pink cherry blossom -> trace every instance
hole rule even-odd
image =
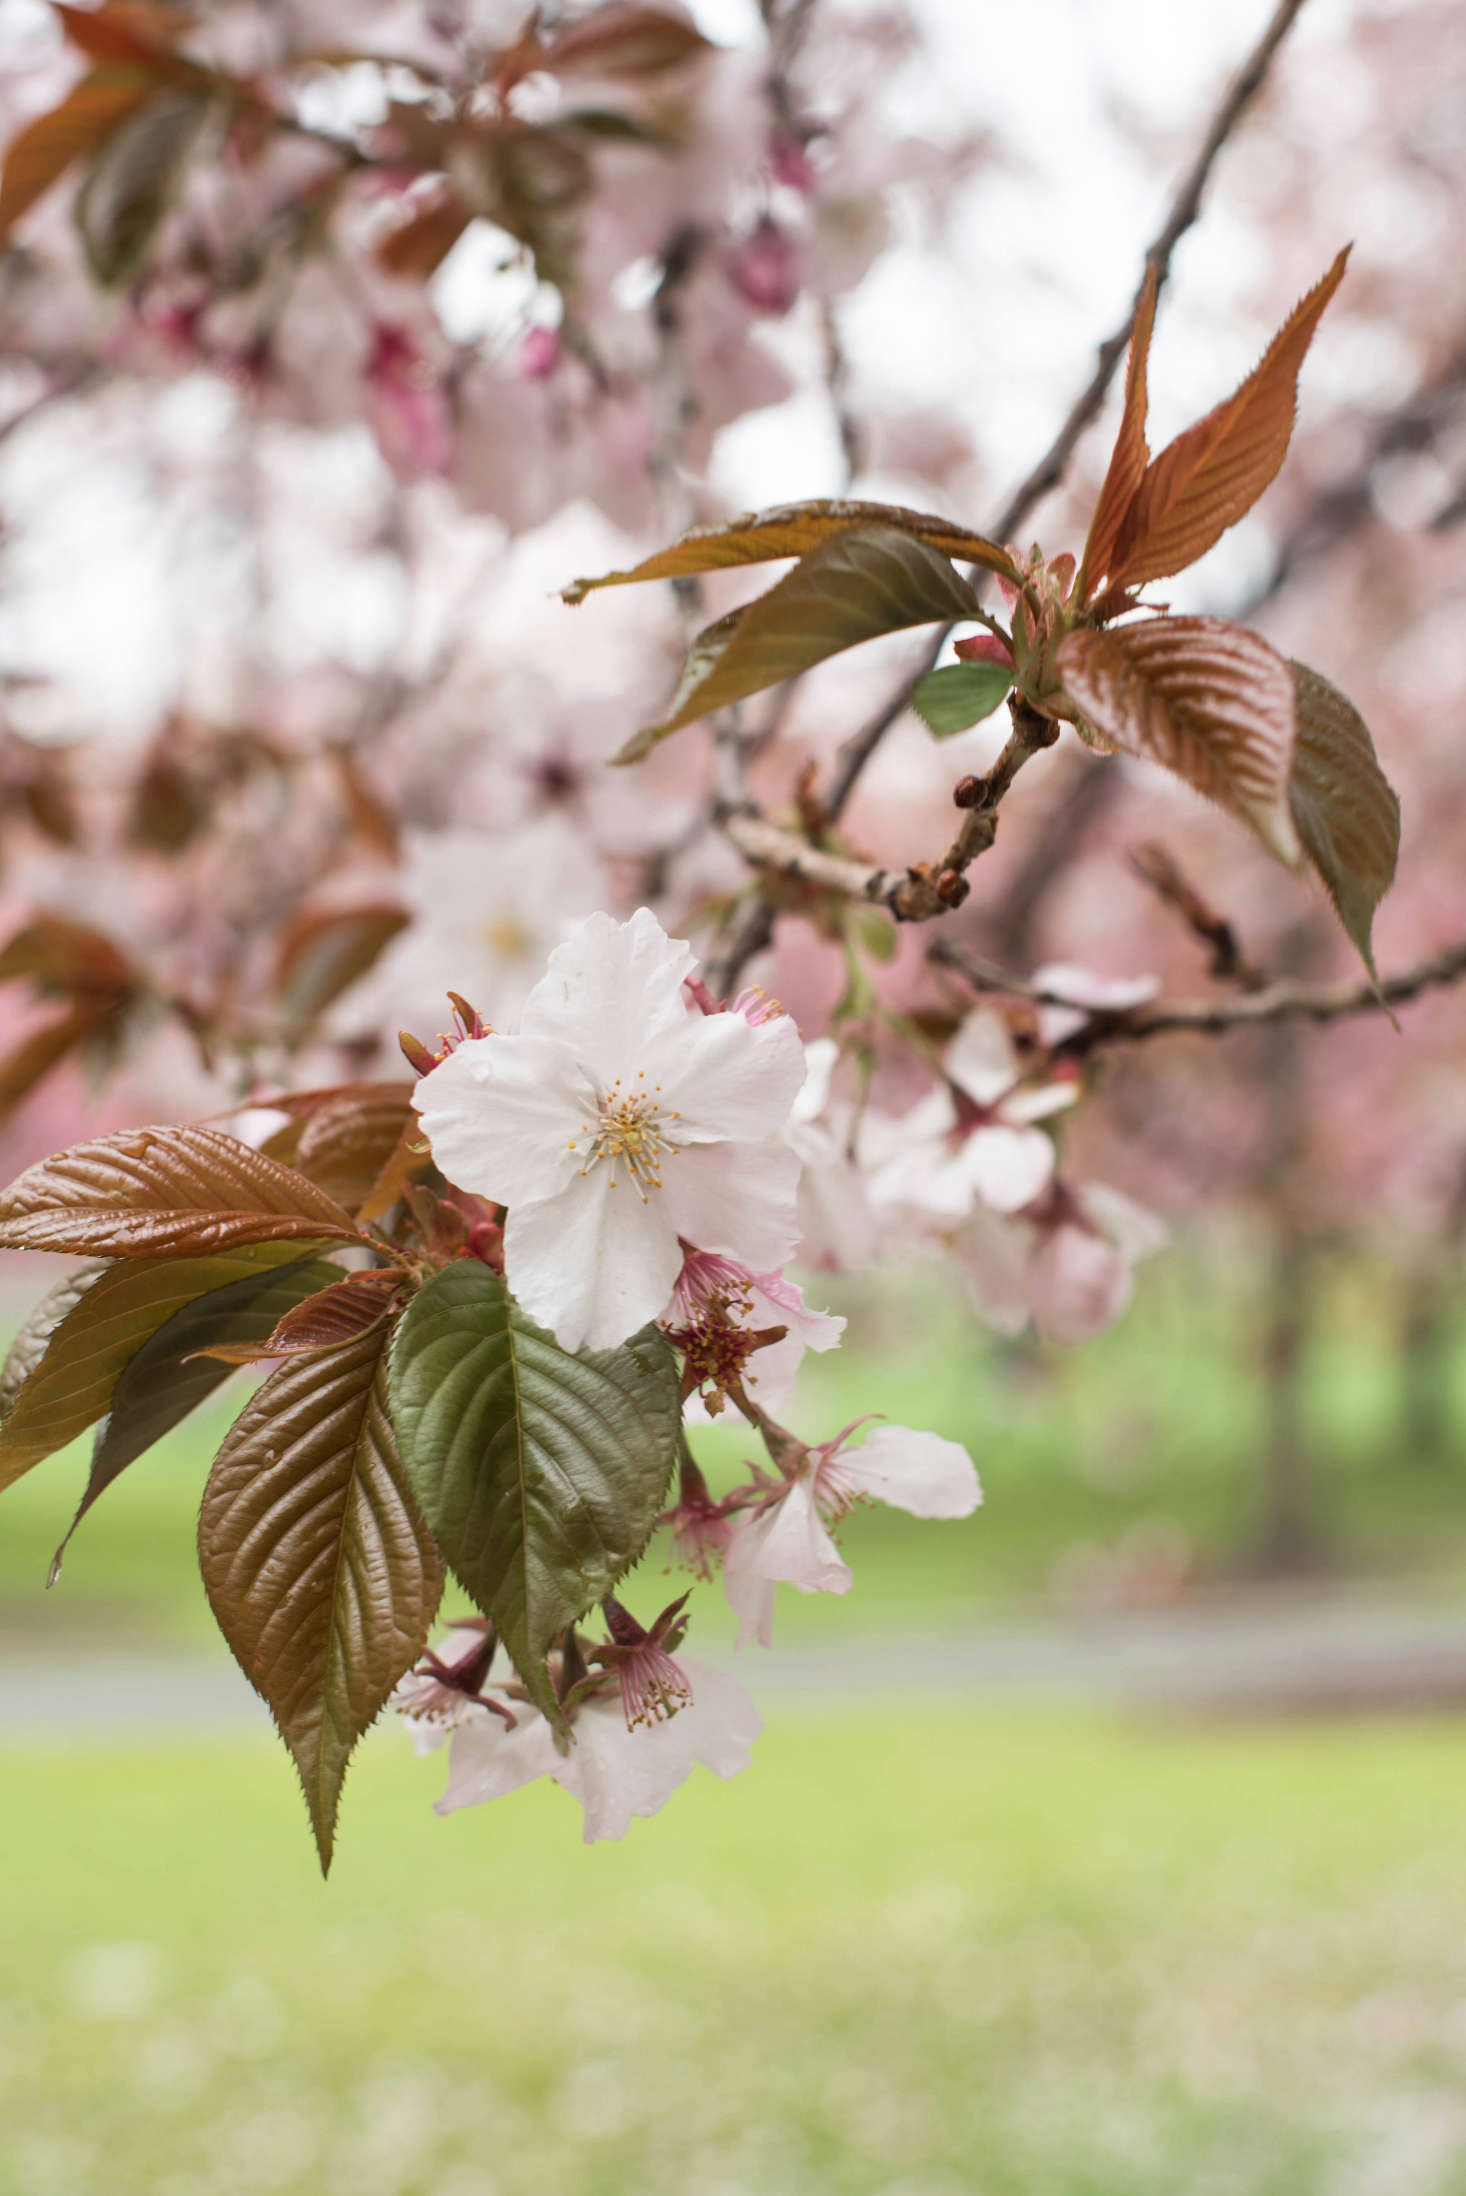
[[[787,1582],[802,1592],[848,1593],[853,1580],[829,1532],[858,1500],[871,1497],[925,1519],[969,1516],[982,1500],[977,1473],[965,1448],[935,1434],[881,1425],[853,1452],[845,1446],[860,1420],[827,1443],[806,1451],[785,1484],[762,1496],[736,1524],[724,1557],[724,1592],[739,1621],[738,1645],[753,1639],[770,1646],[776,1585]]]
[[[469,1040],[419,1085],[415,1100],[437,1163],[457,1186],[507,1206],[505,1276],[523,1306],[568,1349],[612,1347],[665,1310],[689,1244],[733,1258],[759,1274],[781,1267],[795,1247],[798,1160],[779,1139],[804,1073],[799,1033],[785,1015],[752,1026],[742,1015],[698,1013],[682,996],[693,958],[690,948],[667,937],[650,911],[642,908],[626,924],[595,914],[551,955],[548,971],[526,1001],[518,1035]]]

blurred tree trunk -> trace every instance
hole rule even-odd
[[[1455,1280],[1466,1229],[1466,1163],[1462,1162],[1446,1205],[1439,1242],[1407,1270],[1404,1281],[1399,1338],[1399,1366],[1401,1382],[1400,1440],[1406,1461],[1443,1467],[1452,1459],[1455,1447],[1452,1402],[1452,1359],[1459,1314]]]
[[[1266,1575],[1296,1575],[1321,1568],[1326,1544],[1319,1514],[1316,1465],[1306,1417],[1304,1388],[1307,1356],[1314,1329],[1319,1246],[1309,1218],[1306,1103],[1299,1028],[1281,1022],[1262,1032],[1261,1087],[1268,1093],[1261,1188],[1270,1225],[1267,1272],[1263,1284],[1259,1377],[1264,1391],[1256,1565]],[[1312,942],[1308,926],[1302,926],[1285,941],[1278,974],[1302,975]]]
[[[1269,1575],[1291,1575],[1319,1568],[1325,1547],[1318,1514],[1316,1475],[1305,1411],[1304,1386],[1307,1353],[1313,1330],[1314,1245],[1281,1216],[1271,1247],[1265,1302],[1260,1371],[1264,1396],[1264,1429],[1261,1453],[1261,1511],[1257,1566]]]

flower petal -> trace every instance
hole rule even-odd
[[[1089,1183],[1077,1189],[1076,1198],[1085,1216],[1115,1247],[1123,1258],[1132,1264],[1163,1249],[1169,1241],[1169,1230],[1160,1218],[1122,1193],[1100,1183]]]
[[[977,1474],[967,1451],[961,1445],[928,1432],[888,1426],[877,1427],[859,1449],[840,1452],[835,1462],[842,1480],[863,1493],[922,1518],[955,1518],[970,1515],[983,1500]]]
[[[1050,1138],[1037,1128],[994,1125],[973,1131],[962,1152],[963,1172],[979,1196],[995,1211],[1007,1213],[1019,1211],[1042,1192],[1052,1175],[1056,1158]]]
[[[689,1244],[737,1259],[758,1273],[780,1267],[793,1256],[799,1233],[796,1203],[800,1163],[794,1150],[780,1142],[680,1146],[667,1160],[659,1201],[669,1227]],[[662,1307],[677,1276],[674,1266],[655,1311]]]
[[[440,1170],[458,1187],[503,1204],[553,1196],[575,1179],[584,1160],[582,1125],[596,1121],[594,1091],[567,1047],[551,1040],[493,1036],[466,1041],[420,1082],[413,1102]]]
[[[654,1815],[689,1776],[696,1762],[695,1731],[689,1727],[696,1705],[682,1710],[664,1723],[629,1731],[617,1696],[590,1700],[575,1717],[574,1741],[567,1756],[557,1758],[551,1773],[557,1783],[579,1801],[584,1811],[584,1843],[621,1839],[634,1818]]]
[[[1051,1230],[1037,1247],[1029,1267],[1030,1301],[1035,1328],[1046,1339],[1071,1345],[1090,1339],[1111,1326],[1127,1307],[1133,1292],[1133,1270],[1127,1260],[1106,1237],[1069,1223]]]
[[[1021,1069],[1006,1021],[989,1009],[976,1008],[965,1017],[948,1046],[942,1062],[950,1078],[980,1106],[992,1106],[1019,1081]]]
[[[785,1014],[752,1026],[740,1015],[690,1016],[674,1030],[660,1032],[637,1059],[649,1083],[660,1084],[660,1107],[678,1113],[678,1140],[697,1143],[727,1139],[749,1141],[776,1134],[785,1127],[804,1080],[806,1059],[796,1026]]]
[[[434,1805],[440,1815],[503,1796],[552,1771],[558,1759],[549,1723],[535,1710],[525,1710],[512,1732],[493,1712],[483,1710],[454,1730],[450,1748],[448,1784],[442,1797]]]
[[[853,1582],[849,1567],[844,1563],[815,1506],[812,1478],[808,1475],[792,1482],[785,1493],[765,1510],[737,1524],[724,1556],[724,1593],[741,1622],[737,1644],[743,1646],[752,1635],[766,1646],[770,1644],[774,1584],[789,1583],[802,1592],[848,1593]]]
[[[603,1163],[553,1197],[510,1204],[505,1230],[505,1278],[529,1316],[549,1329],[564,1350],[612,1348],[655,1318],[665,1309],[681,1267],[682,1253],[667,1194],[654,1192],[644,1201],[629,1177],[613,1183],[609,1168]]]
[[[554,1038],[566,1043],[605,1087],[618,1076],[629,1083],[646,1063],[644,1047],[652,1037],[702,1019],[690,1013],[681,988],[696,962],[687,943],[669,938],[651,911],[642,907],[624,924],[601,912],[587,918],[551,955],[545,975],[529,995],[521,1019],[521,1036]]]

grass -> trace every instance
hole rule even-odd
[[[550,1787],[438,1822],[427,1809],[441,1770],[411,1759],[400,1731],[372,1734],[359,1766],[336,1873],[322,1888],[285,1763],[259,1741],[121,1751],[13,1749],[4,1754],[6,1891],[0,1918],[0,2196],[892,2196],[1455,2196],[1466,2189],[1466,1755],[1439,1725],[1216,1733],[884,1703],[775,1720],[748,1775],[723,1788],[703,1775],[621,1846],[582,1850],[575,1807]]]

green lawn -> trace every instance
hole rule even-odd
[[[398,1729],[372,1734],[350,1791],[337,1873],[322,1887],[286,1764],[264,1740],[124,1750],[10,1749],[4,1755],[6,1889],[0,1919],[0,2196],[884,2196],[1458,2196],[1466,2187],[1466,1751],[1449,1725],[1201,1732],[885,1702],[775,1720],[746,1776],[724,1787],[703,1776],[619,1847],[581,1848],[575,1805],[548,1787],[440,1822],[428,1811],[442,1768],[413,1760]]]

